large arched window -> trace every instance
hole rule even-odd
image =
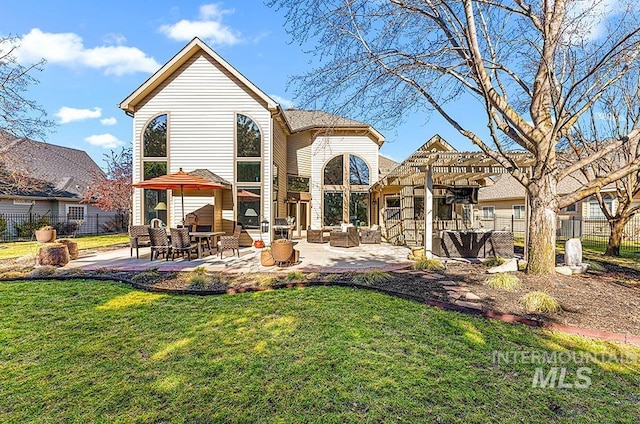
[[[261,205],[262,157],[262,136],[259,126],[248,116],[241,114],[236,114],[236,165],[237,209],[237,221],[242,224],[244,228],[249,229],[259,228],[259,224],[262,211]]]
[[[147,180],[158,176],[167,174],[167,115],[163,114],[157,116],[148,122],[142,134],[142,158],[143,180]],[[167,224],[167,212],[166,208],[167,198],[167,194],[166,190],[153,190],[145,189],[143,192],[143,218],[145,223],[149,223],[151,219],[158,218]]]
[[[368,190],[370,182],[370,169],[366,162],[358,156],[350,154],[344,154],[331,159],[324,165],[323,176],[324,189],[323,194],[323,217],[324,225],[331,226],[337,225],[346,221],[358,226],[368,226],[368,211],[369,197]]]

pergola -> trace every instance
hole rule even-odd
[[[480,187],[487,185],[487,179],[492,176],[510,172],[494,159],[482,152],[457,152],[443,140],[436,136],[435,144],[433,139],[417,150],[398,166],[376,183],[370,190],[374,191],[389,186],[424,186],[425,191],[424,200],[424,245],[426,257],[431,257],[433,248],[433,188]],[[527,152],[510,152],[506,154],[516,166],[525,171],[533,165],[534,161],[533,157]],[[433,147],[438,143],[439,149]]]

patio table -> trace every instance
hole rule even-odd
[[[225,235],[226,233],[222,231],[205,231],[201,232],[197,231],[195,232],[189,232],[190,236],[196,240],[198,245],[198,258],[201,258],[204,253],[210,253],[213,249],[214,245],[217,251],[217,238],[222,235]],[[202,241],[206,240],[210,240],[212,243],[209,244],[210,248],[204,252],[202,246]]]

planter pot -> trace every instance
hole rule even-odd
[[[425,254],[424,247],[413,247],[411,248],[413,256],[417,259],[424,257],[424,252]]]
[[[271,253],[276,263],[283,263],[288,261],[291,256],[293,252],[293,243],[289,242],[284,243],[271,243]]]
[[[56,238],[56,230],[54,229],[52,230],[36,230],[35,232],[36,240],[41,243],[53,242]]]
[[[273,266],[275,265],[275,261],[272,255],[270,250],[262,250],[261,253],[260,257],[261,265],[266,267]]]
[[[259,248],[264,248],[264,241],[262,240],[255,240],[254,243],[254,247]]]

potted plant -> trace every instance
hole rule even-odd
[[[259,239],[254,241],[254,247],[257,248],[264,248],[265,245],[263,240]]]
[[[52,227],[48,225],[42,227],[35,231],[35,235],[38,242],[43,243],[51,242],[55,241],[56,237],[56,230]]]
[[[275,261],[272,255],[271,250],[269,247],[265,247],[267,248],[262,249],[261,253],[260,258],[261,265],[266,267],[273,266],[275,265]]]

